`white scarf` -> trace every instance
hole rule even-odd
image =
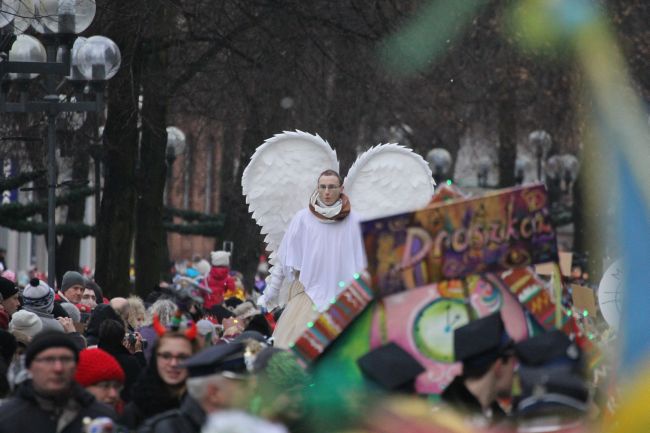
[[[337,221],[331,219],[340,213],[343,205],[342,200],[339,198],[336,202],[331,205],[326,205],[320,200],[318,195],[318,191],[315,191],[310,198],[310,202],[314,208],[314,210],[328,219],[319,221],[326,223],[332,223]]]

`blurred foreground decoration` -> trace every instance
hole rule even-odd
[[[592,199],[592,216],[611,202],[617,204],[620,217],[618,224],[620,245],[624,250],[625,276],[621,334],[625,336],[621,367],[630,378],[647,364],[650,340],[647,336],[650,328],[650,298],[646,294],[650,279],[646,269],[650,259],[650,171],[649,133],[645,115],[638,97],[634,95],[619,52],[594,3],[584,0],[531,0],[514,3],[511,16],[518,42],[538,53],[549,53],[556,48],[564,53],[572,49],[586,79],[585,106],[592,110],[588,115],[590,135],[586,139],[586,173],[591,177],[586,186]],[[397,35],[383,45],[383,54],[389,69],[407,74],[423,70],[445,51],[444,46],[470,19],[479,6],[477,2],[439,2],[430,3],[407,30]],[[343,389],[356,385],[359,374],[354,361],[369,350],[368,337],[374,330],[373,313],[382,318],[381,304],[374,302],[331,345],[315,365],[316,376],[325,384],[337,383]],[[613,432],[645,432],[650,422],[647,413],[647,390],[650,386],[650,376],[646,374],[623,399],[617,415],[606,427]],[[533,290],[525,290],[524,277],[518,279],[515,270],[509,275],[515,280],[505,283],[516,295],[541,329],[551,325],[550,316],[545,308],[550,298],[535,299]],[[464,296],[457,310],[450,302],[439,311],[443,331],[456,325],[455,320],[474,314],[468,307],[470,297]],[[414,284],[406,291],[400,276],[393,284],[396,293],[383,299],[384,304],[412,296],[420,291],[438,289],[433,279],[429,287],[421,288]],[[389,245],[378,256],[399,266],[401,257],[398,253],[390,258],[394,245]],[[617,403],[615,391],[610,389],[607,398],[606,416],[614,413]],[[417,310],[396,316],[404,322],[401,326],[408,332],[413,329],[408,324]],[[615,161],[617,172],[613,179],[598,162]],[[463,294],[469,296],[469,283],[460,283]],[[595,377],[606,367],[593,368]],[[596,235],[597,241],[603,241],[607,237]],[[605,234],[608,228],[601,225],[601,234]],[[334,405],[350,401],[341,398]],[[566,320],[565,323],[576,324],[575,320]],[[603,199],[602,190],[609,193]],[[373,271],[373,286],[377,276]]]
[[[620,369],[630,382],[641,371],[641,379],[624,399],[624,404],[610,426],[612,432],[646,432],[650,423],[647,412],[647,390],[650,385],[648,362],[650,353],[650,339],[647,334],[650,327],[650,298],[647,294],[650,281],[647,265],[650,261],[650,173],[647,169],[650,165],[650,134],[646,113],[629,77],[620,51],[601,11],[599,3],[586,0],[529,0],[513,3],[511,10],[512,35],[524,50],[557,59],[557,54],[572,53],[585,80],[584,105],[587,109],[589,136],[584,139],[589,148],[584,152],[589,179],[585,186],[591,209],[587,214],[596,215],[609,203],[615,203],[617,212],[618,247],[623,251],[624,277],[620,335],[623,339]],[[444,51],[445,37],[454,37],[456,32],[439,23],[445,21],[445,13],[434,16],[425,14],[408,28],[388,42],[384,51],[387,68],[393,70],[403,63],[402,73],[408,73],[425,68]],[[411,53],[407,48],[409,39],[424,32],[433,48],[428,46],[418,52],[409,63],[403,59]],[[600,220],[598,233],[592,233],[595,242],[605,243],[608,227]],[[432,2],[428,10],[447,7],[447,14],[454,9],[451,2]],[[461,2],[468,7],[479,8],[475,2]],[[465,25],[472,15],[464,11]],[[613,160],[615,171],[614,177],[609,172]],[[448,29],[444,36],[437,35],[441,30]],[[429,19],[427,26],[422,23],[425,16]]]
[[[618,247],[622,250],[625,276],[620,335],[623,339],[621,371],[628,375],[635,372],[650,356],[650,339],[647,334],[650,327],[650,299],[647,295],[647,289],[650,285],[650,275],[647,271],[647,265],[650,261],[650,173],[647,169],[650,165],[650,132],[646,113],[627,73],[625,63],[604,18],[600,15],[596,3],[585,1],[552,1],[531,0],[521,3],[515,11],[515,22],[527,45],[535,47],[569,45],[583,72],[587,89],[585,105],[593,109],[588,114],[593,148],[584,156],[599,163],[597,153],[603,153],[600,162],[614,162],[616,178],[602,179],[601,173],[607,173],[603,164],[590,173],[591,194],[597,194],[601,187],[607,194],[597,204],[617,203]]]

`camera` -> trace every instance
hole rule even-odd
[[[135,332],[130,332],[126,334],[125,338],[129,346],[135,346],[135,344],[137,340],[137,336]],[[142,345],[142,349],[146,349],[148,345],[148,341],[146,339],[142,338],[141,339]]]

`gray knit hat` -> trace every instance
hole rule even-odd
[[[69,288],[75,285],[79,285],[85,288],[86,283],[86,279],[78,272],[74,271],[67,271],[63,276],[61,286],[61,291],[64,292]]]

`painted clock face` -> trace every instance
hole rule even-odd
[[[623,262],[619,259],[610,265],[605,272],[599,285],[598,294],[599,306],[606,322],[614,329],[618,329],[622,305],[622,298],[624,277],[623,272]]]
[[[427,305],[418,313],[415,319],[413,329],[413,337],[416,347],[420,353],[428,358],[439,362],[454,363],[453,348],[453,334],[455,329],[468,323],[469,319],[467,307],[462,300],[450,298],[438,298]]]

